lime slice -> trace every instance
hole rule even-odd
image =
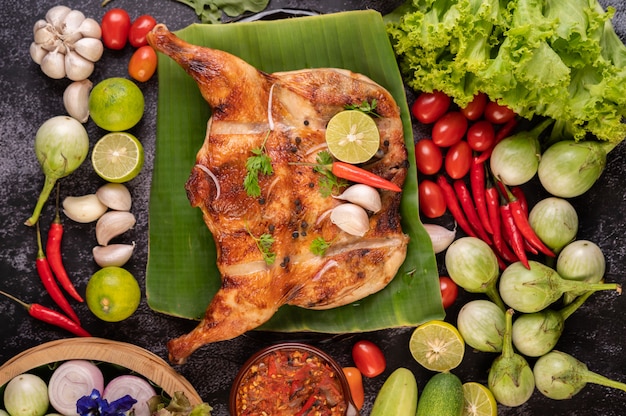
[[[326,140],[330,153],[336,158],[341,161],[352,164],[356,164],[366,162],[378,151],[380,143],[380,135],[375,122],[369,115],[357,110],[347,110],[338,113],[330,119],[327,126],[326,133]]]
[[[417,327],[414,331],[409,342],[409,348],[415,360],[428,370],[440,372],[447,372],[457,367],[461,362],[463,358],[465,350],[465,344],[463,338],[455,327],[447,322],[436,320],[432,320]]]
[[[137,138],[131,134],[124,132],[115,132],[107,134],[100,139],[95,145],[92,152],[92,164],[97,174],[108,182],[121,183],[129,181],[138,175],[143,165],[144,157],[144,152],[143,147]]]
[[[468,382],[463,384],[464,406],[462,416],[497,416],[497,403],[491,391],[485,386],[476,382]]]

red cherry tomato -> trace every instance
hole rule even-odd
[[[449,147],[458,142],[462,139],[466,132],[468,127],[468,122],[464,115],[458,111],[450,111],[436,121],[432,129],[432,140],[437,146],[444,147]]]
[[[424,174],[428,175],[432,175],[438,172],[441,168],[443,164],[443,156],[440,148],[434,144],[432,140],[428,139],[420,139],[415,146],[415,153],[417,169]]]
[[[382,374],[386,367],[386,360],[380,348],[372,342],[367,340],[361,340],[356,342],[352,349],[352,357],[355,364],[363,376],[370,378]]]
[[[456,283],[450,278],[446,276],[440,276],[439,280],[443,306],[445,310],[452,305],[455,301],[458,295],[458,287]]]
[[[445,213],[447,208],[442,189],[436,182],[427,179],[420,181],[418,188],[419,208],[424,215],[429,218],[436,218],[440,217]]]
[[[131,23],[130,17],[124,9],[114,8],[106,12],[101,21],[102,41],[105,46],[110,49],[119,50],[123,49],[127,42]]]
[[[479,119],[483,115],[487,102],[487,95],[483,93],[478,93],[480,94],[475,95],[473,100],[465,107],[460,110],[463,115],[469,120],[474,121]]]
[[[137,18],[132,24],[130,28],[128,38],[129,42],[133,47],[138,48],[148,44],[146,37],[147,33],[151,31],[156,24],[156,20],[152,16],[148,15],[142,15]]]
[[[454,179],[459,179],[468,174],[472,161],[472,150],[466,141],[459,141],[448,150],[445,159],[445,169],[449,176]]]
[[[431,92],[433,93],[424,92],[419,95],[411,107],[411,111],[414,117],[420,122],[425,124],[429,124],[434,122],[446,113],[450,105],[451,101],[450,97],[443,93],[438,91]]]
[[[495,124],[502,124],[506,123],[515,117],[516,113],[508,107],[497,103],[490,100],[486,105],[485,109],[484,114],[485,119]]]
[[[358,410],[360,410],[364,403],[364,391],[361,372],[355,367],[344,367],[342,369],[346,378],[348,382],[352,399]]]
[[[157,55],[153,48],[149,45],[145,45],[136,50],[131,57],[129,61],[128,68],[129,75],[134,79],[141,82],[144,82],[150,79],[156,71],[157,63]]]
[[[492,123],[486,120],[480,120],[470,126],[466,135],[466,139],[472,150],[480,152],[487,150],[493,146],[495,142],[495,131]]]

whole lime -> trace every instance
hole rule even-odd
[[[145,103],[143,94],[139,87],[133,82],[127,79],[118,77],[112,77],[104,80],[98,83],[91,91],[89,97],[89,107],[90,115],[95,124],[105,130],[113,132],[128,130],[137,124],[143,116]]]
[[[87,285],[86,290],[85,297],[88,308],[95,316],[104,321],[111,322],[119,322],[131,316],[137,309],[140,303],[141,295],[139,284],[133,275],[125,269],[115,266],[109,266],[101,269],[92,275]]]

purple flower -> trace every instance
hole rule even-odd
[[[82,416],[124,416],[126,411],[127,413],[138,400],[133,399],[130,395],[126,395],[110,403],[101,397],[100,392],[95,388],[90,395],[81,397],[77,402],[77,412]]]

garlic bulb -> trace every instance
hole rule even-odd
[[[30,47],[30,54],[33,61],[40,65],[43,72],[48,76],[54,79],[68,78],[75,81],[83,80],[89,77],[94,69],[94,63],[98,61],[102,55],[104,49],[101,40],[101,29],[97,21],[87,17],[80,11],[71,9],[65,6],[55,6],[46,13],[45,19],[38,20],[33,26],[33,41]]]
[[[344,203],[339,205],[332,210],[330,217],[331,222],[347,233],[357,236],[363,236],[369,229],[369,218],[365,209],[358,205],[350,203]]]

